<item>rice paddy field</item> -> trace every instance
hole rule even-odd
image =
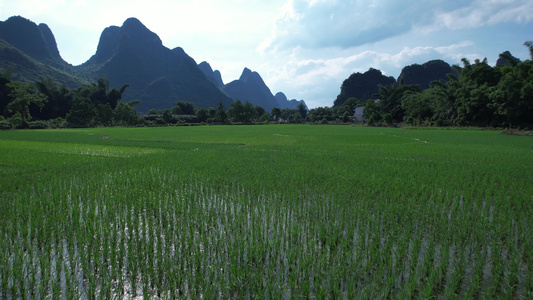
[[[265,125],[257,126],[226,126],[0,131],[0,299],[228,299],[481,298],[533,299],[533,137],[501,135],[499,131],[355,127],[351,126]]]

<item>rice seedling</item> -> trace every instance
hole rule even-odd
[[[526,298],[532,295],[532,217],[533,143],[529,137],[504,136],[492,131],[470,130],[414,130],[341,126],[239,126],[152,128],[109,128],[78,130],[0,131],[0,203],[2,210],[0,221],[0,298],[162,298],[364,298],[449,297]]]

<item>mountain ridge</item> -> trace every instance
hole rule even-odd
[[[88,60],[78,66],[72,66],[62,59],[52,30],[45,24],[37,24],[20,16],[14,16],[0,23],[0,48],[6,55],[0,56],[0,67],[6,69],[14,66],[14,71],[22,74],[13,78],[25,81],[38,81],[43,76],[49,76],[70,88],[75,88],[87,82],[95,82],[98,77],[105,77],[113,87],[129,85],[123,95],[123,101],[141,100],[141,104],[135,107],[141,113],[153,108],[160,110],[172,107],[176,101],[191,101],[198,107],[216,107],[220,101],[227,107],[235,100],[249,101],[266,109],[281,107],[258,73],[245,68],[240,78],[227,84],[222,81],[222,77],[219,70],[213,71],[208,63],[204,62],[199,64],[180,47],[170,49],[164,46],[158,35],[150,30],[137,18],[127,18],[121,26],[108,26],[101,33],[96,51]],[[282,103],[281,108],[290,104]],[[245,86],[254,86],[250,90]]]

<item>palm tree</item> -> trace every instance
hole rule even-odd
[[[533,41],[526,41],[524,44],[524,46],[528,47],[529,49],[531,59],[533,60]]]

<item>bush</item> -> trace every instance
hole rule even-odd
[[[375,126],[375,121],[374,116],[370,116],[370,118],[368,120],[367,125],[370,126]]]
[[[2,130],[11,129],[12,127],[11,123],[2,116],[0,116],[0,130]]]
[[[48,123],[46,121],[42,121],[38,120],[40,121],[32,121],[28,123],[28,127],[31,129],[44,129],[48,127]]]
[[[387,113],[383,115],[383,117],[384,121],[387,126],[391,126],[393,125],[393,121],[392,116],[390,113]]]

